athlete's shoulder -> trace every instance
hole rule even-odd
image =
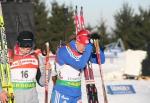
[[[59,47],[57,53],[57,54],[60,53],[65,53],[66,51],[66,44],[65,46]]]

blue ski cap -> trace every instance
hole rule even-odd
[[[34,36],[32,32],[28,31],[24,31],[20,32],[18,37],[17,40],[20,47],[33,47],[34,40]]]

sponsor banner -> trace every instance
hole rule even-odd
[[[113,94],[111,95],[118,94],[135,94],[136,93],[133,86],[131,85],[107,85],[107,88],[108,94]]]

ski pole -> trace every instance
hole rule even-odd
[[[83,7],[81,5],[80,16],[80,21],[81,29],[85,29],[85,26],[83,14]]]
[[[78,15],[77,7],[76,5],[75,14],[74,21],[75,25],[76,35],[80,30],[80,23]]]
[[[98,61],[99,68],[100,72],[101,81],[102,83],[102,87],[104,99],[104,103],[108,103],[108,101],[105,87],[104,83],[104,79],[103,78],[101,65],[100,52],[99,41],[100,40],[96,39],[95,38],[94,43],[96,50],[96,54]]]
[[[45,66],[45,103],[48,103],[48,78],[49,66],[47,66],[49,62],[50,56],[49,57],[50,52],[49,43],[47,41],[45,44],[46,48],[46,50],[45,48],[46,52],[45,50],[46,54],[45,63],[46,61]]]

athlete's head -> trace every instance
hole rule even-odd
[[[18,45],[20,49],[20,51],[22,54],[26,54],[30,52],[33,47],[34,43],[34,36],[32,32],[28,31],[24,31],[20,32],[17,38]]]
[[[84,29],[82,30],[80,30],[77,34],[76,38],[76,42],[77,48],[80,53],[83,53],[87,44],[89,43],[89,31]]]

